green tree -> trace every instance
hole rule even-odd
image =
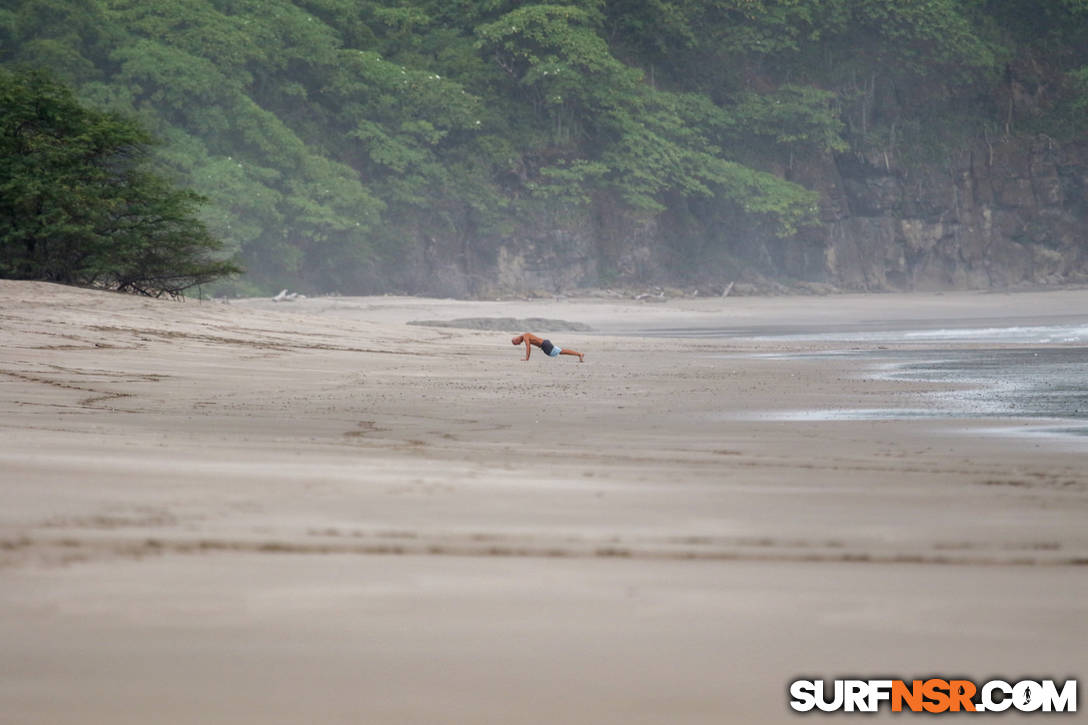
[[[602,259],[621,250],[631,228],[654,229],[654,242],[696,252],[792,233],[815,218],[816,195],[797,185],[833,155],[858,152],[891,164],[929,163],[979,134],[1044,132],[1060,140],[1082,135],[1088,85],[1088,0],[618,0],[9,0],[0,11],[0,63],[50,68],[91,105],[136,117],[162,142],[153,161],[209,200],[199,218],[249,270],[239,289],[369,292],[399,289],[435,291],[417,283],[439,268],[468,278],[502,246],[574,231],[596,244]]]
[[[548,5],[526,5],[478,28],[481,50],[492,55],[545,121],[547,132],[539,141],[552,147],[550,156],[560,158],[540,168],[540,176],[528,185],[537,195],[568,200],[587,199],[594,188],[614,191],[634,214],[653,215],[667,210],[667,196],[720,198],[732,202],[745,212],[770,217],[780,233],[793,234],[798,225],[814,219],[816,196],[789,182],[725,158],[723,149],[711,141],[711,136],[732,124],[722,110],[702,95],[661,91],[645,83],[644,73],[617,60],[595,28],[603,21],[593,2],[589,8]],[[816,100],[803,99],[790,105],[807,124],[788,139],[793,143],[819,134],[818,143],[833,143],[836,129],[833,122],[813,123],[810,108],[828,100],[815,92]]]
[[[234,264],[216,257],[220,245],[195,215],[202,198],[191,191],[179,189],[149,168],[150,134],[134,121],[81,106],[67,87],[39,72],[16,73],[0,68],[0,276],[98,286],[156,296],[164,294],[177,295],[188,288],[240,271]]]

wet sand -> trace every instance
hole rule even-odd
[[[1088,606],[1088,439],[998,433],[1024,426],[1020,419],[953,417],[831,421],[778,419],[775,411],[914,408],[955,384],[875,376],[862,357],[810,353],[858,352],[859,343],[829,340],[673,339],[556,331],[553,341],[587,352],[586,363],[537,355],[524,364],[505,333],[407,325],[407,321],[502,317],[564,320],[615,333],[689,328],[896,329],[917,325],[1052,324],[1088,307],[1088,292],[702,300],[647,304],[616,300],[464,302],[402,298],[319,298],[296,302],[174,303],[0,280],[0,709],[12,723],[276,722],[645,723],[775,722],[789,720],[786,685],[799,675],[1084,676]]]

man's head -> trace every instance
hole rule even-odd
[[[521,345],[524,341],[524,335],[519,335],[511,339],[512,345]]]

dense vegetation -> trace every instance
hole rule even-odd
[[[71,284],[92,285],[155,296],[177,295],[187,289],[237,271],[234,265],[214,257],[220,246],[194,214],[200,199],[194,192],[179,189],[147,167],[151,137],[138,124],[115,115],[82,107],[67,88],[39,73],[13,74],[0,68],[0,277],[54,281]]]
[[[878,153],[904,163],[934,158],[968,139],[1039,131],[1058,137],[1081,133],[1088,105],[1088,0],[573,0],[566,4],[470,0],[12,0],[0,12],[0,63],[49,67],[97,107],[138,115],[164,143],[157,158],[211,203],[204,220],[248,268],[250,289],[296,288],[350,293],[401,289],[437,291],[445,263],[474,291],[478,264],[510,240],[543,239],[562,245],[565,230],[591,230],[602,277],[629,242],[653,223],[653,241],[675,251],[675,273],[695,276],[707,250],[727,251],[741,239],[790,237],[819,221],[819,197],[795,170],[819,154]]]

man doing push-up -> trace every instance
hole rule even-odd
[[[526,352],[523,361],[529,361],[532,346],[539,347],[544,353],[550,357],[558,357],[560,354],[577,356],[580,362],[584,362],[584,354],[570,349],[563,349],[553,344],[550,340],[544,339],[530,333],[525,333],[511,339],[512,344],[516,346],[521,344],[525,345]]]

